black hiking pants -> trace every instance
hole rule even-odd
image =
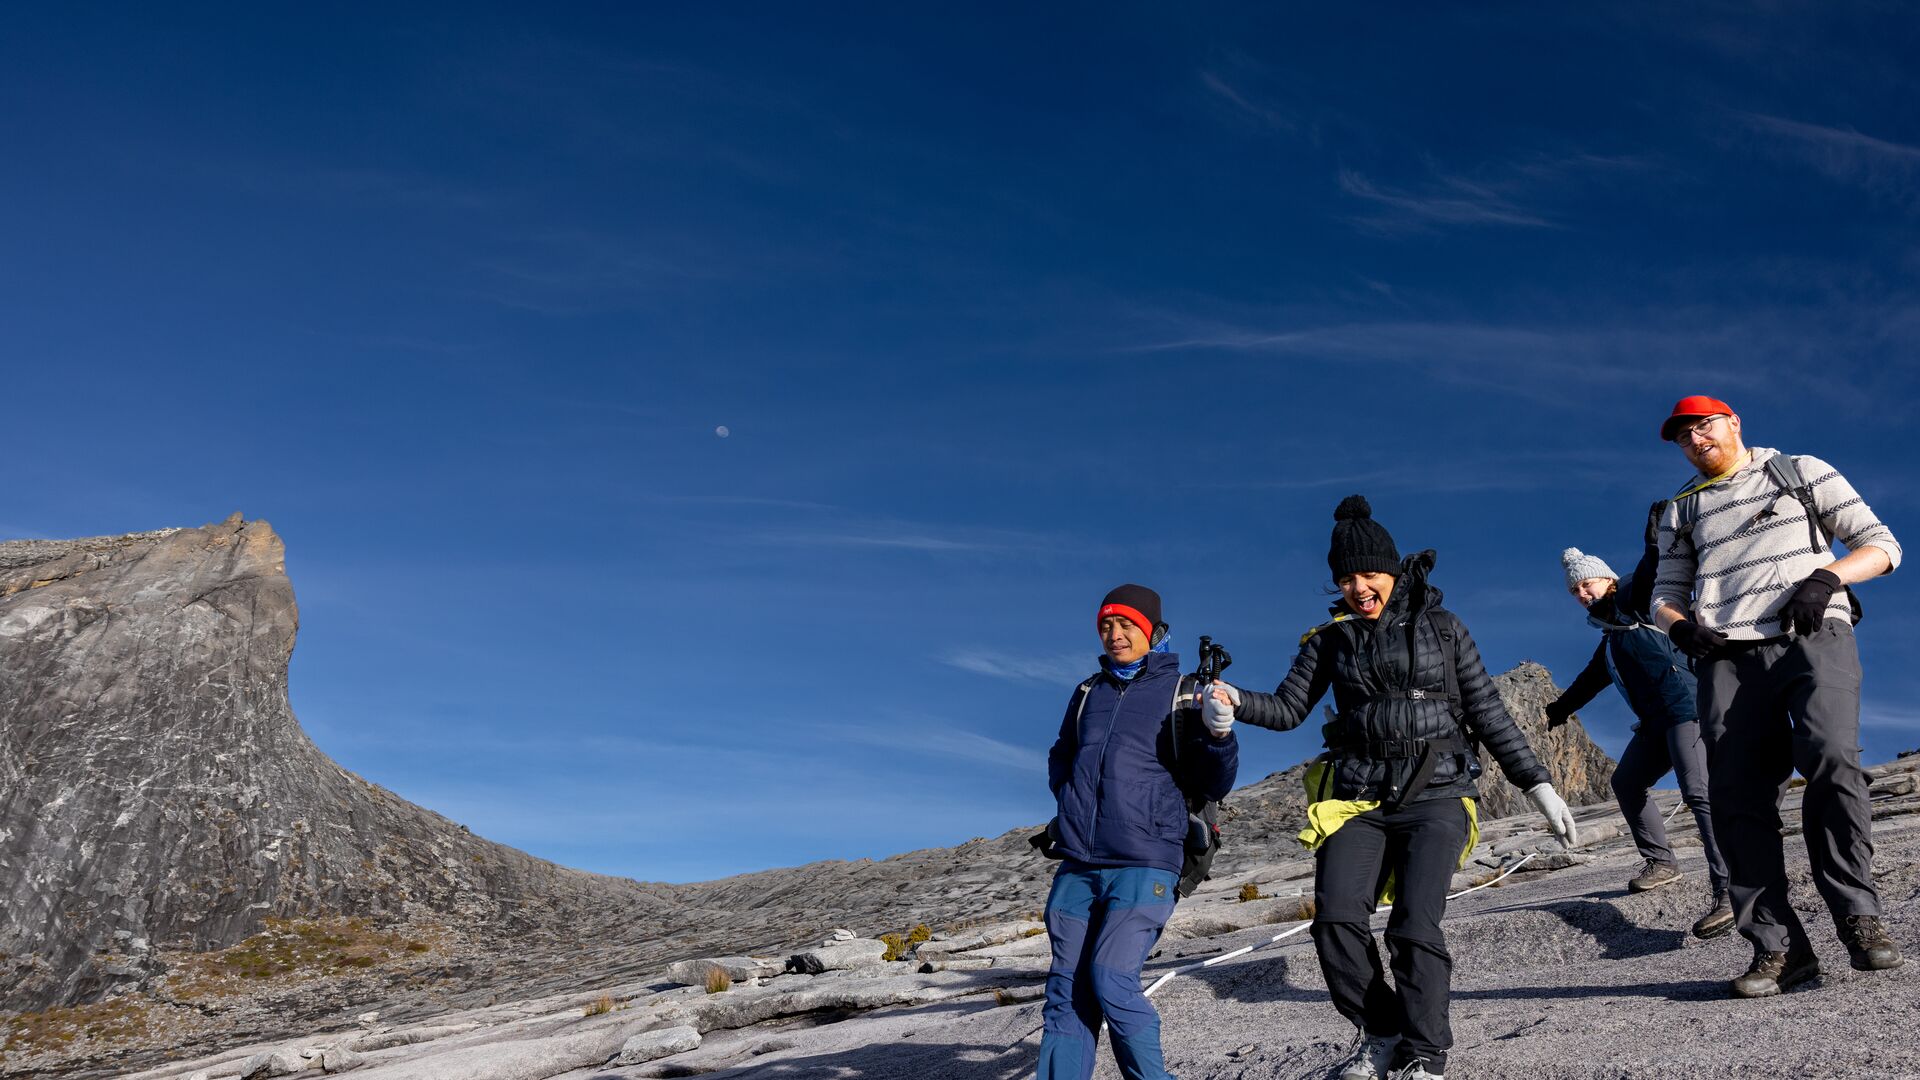
[[[1674,773],[1684,801],[1696,820],[1705,855],[1711,887],[1716,895],[1728,889],[1729,874],[1715,834],[1711,812],[1707,761],[1699,723],[1693,720],[1664,725],[1658,718],[1641,721],[1621,756],[1610,782],[1641,857],[1672,865],[1678,863],[1668,843],[1665,824],[1657,803],[1651,798],[1649,789],[1670,770]]]
[[[1735,645],[1699,665],[1699,712],[1707,748],[1713,822],[1729,868],[1733,904],[1740,933],[1760,949],[1777,952],[1808,944],[1806,932],[1789,901],[1779,806],[1795,769],[1805,778],[1802,823],[1813,881],[1833,917],[1882,914],[1880,899],[1873,884],[1868,780],[1859,762],[1860,665],[1852,627],[1842,620],[1828,620],[1813,635]]]
[[[1342,1016],[1376,1036],[1403,1036],[1395,1065],[1425,1058],[1430,1071],[1444,1072],[1447,1052],[1453,1043],[1448,1015],[1451,960],[1440,925],[1449,886],[1469,834],[1467,811],[1460,798],[1440,798],[1406,804],[1394,811],[1381,807],[1353,817],[1324,841],[1317,853],[1313,937],[1333,1003]],[[1389,988],[1368,922],[1389,875],[1393,878],[1395,895],[1385,934],[1395,983]]]

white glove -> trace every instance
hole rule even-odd
[[[1575,821],[1570,809],[1550,783],[1541,783],[1527,790],[1526,794],[1546,820],[1551,831],[1568,847],[1573,847],[1578,843]]]
[[[1222,682],[1214,681],[1203,688],[1203,719],[1208,732],[1216,738],[1224,739],[1231,731],[1234,720],[1235,709],[1240,702],[1240,695],[1236,688]],[[1222,702],[1219,697],[1223,692],[1229,702]]]

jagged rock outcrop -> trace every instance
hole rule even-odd
[[[661,901],[638,884],[565,869],[487,841],[344,770],[315,748],[300,729],[287,702],[287,671],[298,620],[281,541],[267,523],[234,517],[214,526],[66,542],[0,543],[0,1007],[19,1009],[91,998],[146,977],[154,949],[229,946],[257,929],[262,916],[353,914],[395,920],[428,916],[510,932],[604,923],[609,909],[647,925]]]
[[[1527,660],[1494,679],[1506,709],[1523,731],[1552,778],[1557,790],[1571,806],[1612,800],[1609,784],[1615,762],[1591,740],[1577,718],[1556,729],[1548,729],[1544,707],[1560,695],[1546,667]],[[1482,750],[1481,761],[1484,771],[1479,808],[1482,817],[1499,817],[1533,809],[1522,792],[1504,781],[1495,763]]]

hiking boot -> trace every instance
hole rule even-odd
[[[1887,933],[1881,919],[1868,915],[1853,915],[1838,920],[1841,939],[1848,951],[1851,965],[1854,969],[1864,971],[1892,969],[1904,963],[1898,948]]]
[[[1344,1062],[1337,1076],[1337,1080],[1382,1080],[1401,1040],[1400,1035],[1386,1036],[1367,1036],[1362,1028],[1360,1038],[1351,1056]]]
[[[1627,888],[1630,893],[1645,892],[1671,884],[1681,879],[1683,875],[1674,864],[1662,862],[1649,858],[1645,862],[1640,872],[1628,881]]]
[[[1693,925],[1692,932],[1695,937],[1704,940],[1715,938],[1723,935],[1733,928],[1735,921],[1735,916],[1728,893],[1724,890],[1715,892],[1711,909]]]
[[[1427,1061],[1416,1059],[1391,1073],[1389,1080],[1446,1080],[1443,1073],[1430,1071]]]
[[[1819,967],[1817,958],[1809,946],[1802,945],[1785,952],[1773,952],[1756,949],[1754,959],[1746,973],[1731,982],[1731,991],[1737,998],[1756,998],[1777,995],[1794,986],[1819,976]]]

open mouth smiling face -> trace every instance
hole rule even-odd
[[[1393,574],[1368,572],[1340,576],[1336,582],[1348,607],[1359,616],[1369,619],[1377,619],[1391,595],[1396,580]]]

